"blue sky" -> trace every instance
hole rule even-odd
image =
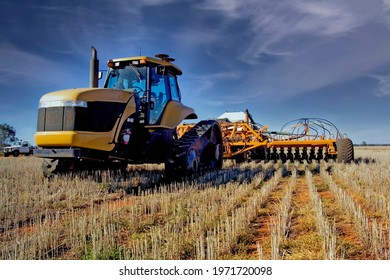
[[[119,0],[42,0],[38,1],[16,0],[3,0],[0,22],[0,123],[6,122],[16,128],[18,138],[32,141],[35,133],[39,98],[45,93],[62,89],[88,86],[90,50],[92,45],[97,49],[101,69],[105,69],[107,59],[145,54],[152,57],[157,53],[167,53],[176,58],[177,65],[182,68],[184,73],[179,79],[184,104],[194,108],[201,119],[217,117],[226,111],[237,111],[249,109],[256,121],[264,125],[269,125],[271,130],[278,130],[288,121],[303,117],[318,117],[330,120],[356,143],[390,143],[390,0],[245,0],[203,0],[199,1],[181,0],[151,0],[147,1]]]

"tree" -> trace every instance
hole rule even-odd
[[[3,147],[11,142],[17,141],[16,134],[16,130],[11,126],[9,124],[3,123],[4,124],[0,124],[0,147]]]

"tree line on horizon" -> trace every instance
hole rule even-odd
[[[4,147],[9,145],[12,143],[19,141],[19,140],[16,136],[16,132],[15,128],[10,125],[6,123],[2,123],[1,125],[0,123],[0,147]]]

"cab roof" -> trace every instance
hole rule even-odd
[[[115,64],[117,62],[121,63],[122,62],[129,62],[134,65],[140,65],[147,64],[155,66],[161,65],[167,67],[177,75],[181,75],[182,71],[179,67],[172,63],[175,60],[167,55],[163,54],[157,54],[156,58],[145,56],[140,56],[121,58],[112,59],[107,62],[107,65],[110,67],[109,63],[112,62]]]

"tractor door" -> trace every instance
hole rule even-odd
[[[151,101],[150,112],[149,125],[155,125],[160,123],[163,112],[168,102],[172,100],[180,101],[180,97],[175,76],[171,74],[160,71],[158,67],[156,67],[151,69]]]

